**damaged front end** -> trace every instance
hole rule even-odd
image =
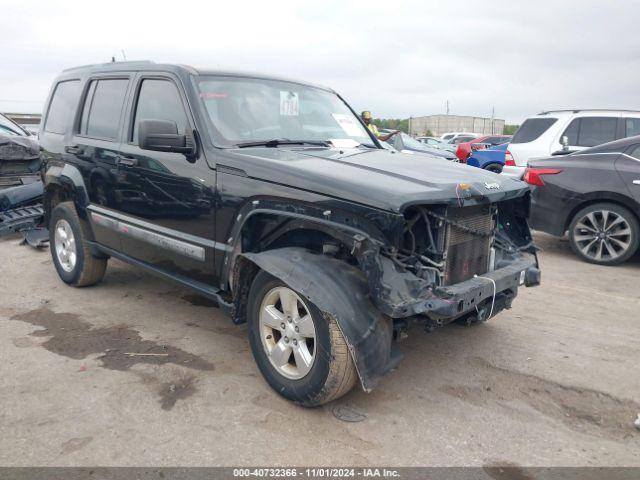
[[[540,282],[537,258],[527,223],[529,196],[528,191],[519,196],[492,203],[415,205],[406,208],[396,225],[389,225],[389,242],[383,242],[365,233],[343,232],[340,241],[351,255],[351,262],[329,243],[314,251],[308,245],[288,246],[270,250],[245,252],[240,255],[243,261],[267,271],[304,295],[326,314],[335,317],[349,346],[364,389],[371,390],[382,376],[397,364],[402,356],[393,346],[392,339],[402,333],[409,323],[421,322],[427,330],[457,320],[469,323],[486,320],[511,305],[520,285],[533,286]],[[236,295],[234,319],[242,321],[242,295]],[[248,288],[248,282],[241,283],[240,261],[236,265],[235,283],[240,291]],[[311,224],[311,220],[304,220],[307,227]]]
[[[39,146],[37,141],[32,137],[13,135],[0,135],[0,189],[8,187],[24,185],[38,181],[41,162],[39,155]]]
[[[509,308],[520,285],[533,286],[539,283],[540,275],[536,253],[526,219],[529,211],[529,192],[522,196],[495,203],[479,203],[467,206],[457,205],[415,205],[404,210],[405,226],[399,245],[380,249],[381,272],[374,287],[376,302],[385,313],[393,318],[418,316],[430,327],[459,319],[477,321],[486,320],[504,308]]]

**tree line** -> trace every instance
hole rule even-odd
[[[374,118],[373,123],[380,129],[384,129],[399,130],[403,132],[408,133],[409,129],[409,119],[390,119]],[[502,133],[505,135],[512,135],[516,132],[520,125],[510,124],[505,124],[504,129]],[[425,136],[434,136],[431,131],[427,131]]]

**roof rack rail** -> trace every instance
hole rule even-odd
[[[640,113],[640,110],[627,109],[607,108],[583,108],[579,109],[566,109],[548,110],[540,112],[538,115],[543,115],[551,113],[569,112],[576,113],[587,111],[610,111],[625,112]]]
[[[89,68],[94,67],[105,67],[113,65],[124,66],[146,65],[155,64],[155,62],[148,60],[140,60],[138,61],[120,61],[91,64],[73,67],[63,70],[63,72],[67,72],[76,70]]]

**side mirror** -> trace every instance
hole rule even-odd
[[[569,146],[569,144],[568,135],[567,137],[566,135],[561,137],[561,144],[564,150],[567,150]]]
[[[176,123],[172,121],[156,120],[141,120],[138,124],[138,144],[141,149],[146,150],[180,153],[184,154],[188,156],[195,154],[195,150],[193,142],[189,142],[186,135],[179,135]]]

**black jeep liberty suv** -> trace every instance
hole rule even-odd
[[[257,365],[272,388],[285,397],[306,406],[320,405],[347,393],[358,380],[367,392],[402,358],[393,341],[410,323],[421,322],[428,330],[452,321],[482,322],[511,305],[520,285],[538,285],[540,272],[528,225],[529,189],[521,182],[437,158],[421,157],[385,150],[344,100],[331,89],[273,77],[142,62],[125,62],[66,69],[55,81],[47,102],[40,134],[43,179],[45,186],[45,221],[49,227],[51,251],[56,270],[63,281],[79,288],[100,282],[111,256],[172,280],[218,302],[235,323],[248,322],[249,339]]]

